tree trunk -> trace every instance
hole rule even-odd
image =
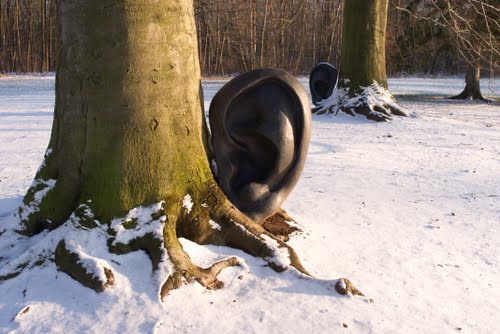
[[[225,260],[205,269],[194,266],[176,238],[185,237],[197,242],[230,245],[266,259],[271,267],[281,271],[290,266],[307,273],[291,248],[234,208],[215,183],[209,164],[208,135],[204,117],[196,34],[192,0],[145,0],[127,1],[105,0],[68,0],[60,3],[59,24],[60,47],[56,79],[56,101],[53,128],[44,163],[40,169],[19,210],[23,234],[30,236],[45,230],[52,231],[78,226],[76,237],[93,229],[104,228],[110,253],[123,253],[141,249],[146,250],[156,269],[169,262],[172,266],[161,286],[162,297],[185,281],[197,281],[208,288],[218,288],[223,285],[216,278],[219,271],[228,266],[238,265],[235,257]],[[79,263],[79,253],[72,251],[74,240],[63,236],[54,252],[57,267],[88,287],[101,291],[113,284],[112,266],[102,268],[100,281]],[[117,219],[132,214],[138,206],[155,208],[149,218]],[[130,228],[139,231],[136,238],[125,243],[116,241],[121,233]],[[286,250],[290,264],[277,263],[274,256],[279,250]],[[148,227],[155,222],[163,225],[158,235],[152,234]],[[0,273],[0,281],[19,272]],[[28,263],[14,268],[30,268]]]
[[[480,88],[480,65],[476,65],[470,64],[465,79],[466,84],[464,90],[458,95],[450,97],[450,99],[461,99],[480,100],[487,101],[482,95]]]
[[[361,114],[372,120],[383,121],[390,119],[394,115],[405,116],[409,114],[400,108],[397,103],[387,89],[386,67],[385,60],[385,38],[388,7],[388,0],[346,0],[344,5],[342,39],[341,70],[341,78],[339,82],[340,94],[334,94],[333,100],[329,100],[318,109],[318,113],[325,113],[342,111],[352,115]]]
[[[342,39],[342,66],[341,71],[344,78],[349,78],[351,87],[355,89],[361,86],[369,86],[375,81],[387,89],[387,84],[385,58],[385,38],[388,4],[388,0],[345,0],[343,32]]]
[[[15,25],[14,29],[15,33],[16,47],[16,72],[21,72],[25,71],[23,64],[22,47],[21,37],[20,26],[20,17],[21,19],[19,0],[16,0],[15,3],[14,15]]]
[[[8,36],[8,27],[7,10],[8,4],[0,1],[0,73],[9,71],[8,56],[7,44]]]
[[[46,11],[45,13],[46,5],[46,0],[40,0],[40,24],[41,46],[41,72],[45,72],[49,70],[48,69],[46,65],[46,51],[45,53],[47,41],[46,40],[46,27],[47,29],[46,20]]]

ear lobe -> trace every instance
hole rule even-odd
[[[271,69],[259,69],[244,74],[235,78],[222,87],[212,100],[209,113],[209,117],[212,134],[212,140],[217,166],[220,188],[237,208],[255,221],[261,221],[276,212],[298,180],[302,171],[310,138],[311,116],[308,98],[302,86],[295,77],[281,70]]]
[[[309,82],[312,101],[315,106],[318,106],[321,101],[326,99],[331,96],[337,84],[338,80],[338,72],[332,64],[324,62],[316,65],[311,72]]]

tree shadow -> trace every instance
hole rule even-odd
[[[21,196],[14,196],[16,197],[12,197],[0,198],[0,218],[4,218],[10,215],[22,202],[23,197]]]
[[[489,100],[486,101],[482,100],[464,100],[450,99],[450,95],[430,94],[397,94],[395,96],[398,101],[405,103],[426,103],[441,104],[462,105],[466,104],[479,105],[484,105],[482,104],[491,105],[500,105],[500,101],[495,97],[489,97]]]
[[[0,112],[0,117],[53,117],[55,113],[51,112]]]

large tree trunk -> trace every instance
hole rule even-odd
[[[306,273],[292,249],[234,208],[215,183],[209,164],[208,138],[203,110],[196,33],[191,0],[145,0],[127,1],[105,0],[67,0],[60,3],[60,48],[56,80],[56,103],[52,133],[45,159],[19,211],[23,234],[30,236],[45,230],[76,231],[72,236],[77,237],[89,230],[103,229],[110,252],[122,253],[143,249],[150,255],[155,270],[167,262],[173,265],[161,287],[162,297],[182,282],[196,280],[208,288],[217,288],[222,285],[216,278],[218,272],[229,265],[237,265],[236,258],[230,258],[206,269],[195,267],[176,239],[184,236],[196,242],[230,245],[266,259],[273,268],[283,270],[290,266]],[[104,274],[98,278],[79,262],[79,252],[74,251],[74,239],[63,232],[55,251],[55,261],[59,269],[99,292],[113,284],[112,265],[98,269]],[[0,273],[0,280],[14,276],[19,272],[18,268],[28,268],[33,264],[17,261],[23,265],[12,265],[12,272]],[[153,208],[150,215],[132,218],[138,206]],[[288,254],[289,263],[276,261],[274,255],[283,250]],[[119,236],[131,228],[137,236],[125,242]],[[152,233],[149,227],[154,223],[162,224],[159,235]]]
[[[387,89],[386,67],[385,60],[385,40],[388,5],[388,0],[345,0],[342,39],[342,48],[339,87],[340,91],[327,101],[318,109],[318,113],[342,111],[352,115],[361,114],[370,119],[381,121],[389,119],[394,115],[409,115],[406,111],[402,110]]]
[[[468,70],[466,74],[465,81],[466,84],[464,90],[458,95],[450,97],[450,99],[460,99],[481,100],[486,101],[486,99],[482,96],[480,88],[480,65],[470,64]]]

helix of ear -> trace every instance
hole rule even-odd
[[[275,69],[258,69],[243,74],[233,79],[220,89],[211,102],[209,113],[209,119],[212,136],[212,144],[217,165],[218,184],[229,200],[242,212],[256,222],[261,222],[279,210],[280,206],[297,182],[302,171],[306,157],[311,133],[311,114],[308,96],[300,83],[296,78],[284,71]]]
[[[323,62],[316,65],[311,72],[310,75],[309,85],[313,104],[317,107],[321,101],[326,99],[331,96],[337,84],[338,80],[338,72],[333,65]]]

